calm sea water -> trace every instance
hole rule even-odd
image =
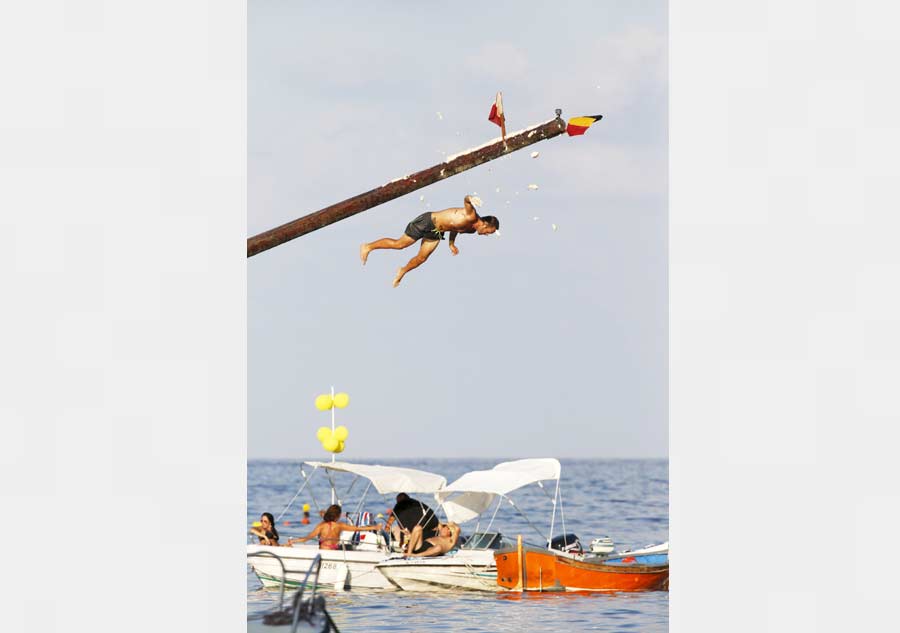
[[[668,592],[563,594],[539,593],[512,594],[450,593],[408,593],[400,591],[326,592],[327,607],[342,633],[426,631],[604,631],[635,630],[647,632],[668,630]],[[610,536],[618,549],[643,546],[668,540],[668,460],[562,460],[561,491],[566,531],[577,534],[586,548],[593,537]],[[303,483],[299,471],[302,461],[250,461],[248,465],[248,528],[266,510],[278,517]],[[317,471],[311,489],[303,491],[277,525],[282,538],[307,534],[312,526],[299,525],[303,502],[312,505],[312,517],[317,517],[316,505],[327,506],[330,501],[329,481]],[[487,469],[504,460],[457,459],[449,460],[357,460],[361,463],[378,463],[414,468],[441,474],[451,481],[469,470]],[[516,504],[543,533],[548,530],[552,507],[546,496],[534,485],[512,494]],[[539,536],[509,504],[498,511],[494,527],[513,539],[520,533],[527,541],[540,542]],[[248,567],[248,614],[271,609],[278,594],[265,591]],[[347,476],[335,480],[346,511],[353,510],[368,482],[359,480],[345,493],[354,478]],[[369,492],[365,509],[375,514],[393,506],[393,499]],[[558,516],[554,536],[563,533]],[[463,534],[470,533],[471,526],[465,524]]]

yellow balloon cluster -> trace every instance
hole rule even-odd
[[[323,426],[318,429],[317,433],[317,437],[322,444],[323,448],[328,451],[334,453],[341,453],[344,449],[344,443],[349,434],[348,429],[344,426],[338,426],[332,431],[329,427]]]
[[[315,400],[315,405],[318,410],[325,411],[332,409],[333,407],[340,408],[345,408],[349,403],[349,395],[346,393],[338,393],[333,396],[326,394],[319,395]]]
[[[321,442],[324,449],[332,453],[341,453],[344,449],[344,443],[348,436],[348,432],[347,428],[343,426],[339,426],[333,430],[329,427],[323,426],[318,429],[317,434],[317,439]],[[349,403],[349,395],[346,393],[338,393],[334,395],[324,394],[318,396],[315,400],[315,405],[318,410],[325,411],[335,408],[345,408]],[[334,414],[332,414],[332,425],[334,422]]]

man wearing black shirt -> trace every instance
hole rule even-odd
[[[392,510],[392,514],[386,525],[390,529],[395,520],[399,528],[395,533],[395,538],[399,539],[401,531],[409,534],[419,525],[422,531],[422,538],[426,539],[438,535],[439,521],[432,509],[420,501],[410,497],[405,493],[399,493],[396,498],[396,504]]]

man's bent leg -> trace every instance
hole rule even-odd
[[[360,257],[364,266],[366,262],[368,255],[371,250],[382,249],[393,249],[398,250],[403,249],[413,244],[417,240],[404,233],[399,239],[383,238],[370,243],[365,243],[360,246]]]
[[[406,554],[409,555],[421,545],[423,540],[423,528],[419,525],[415,525],[411,531]]]
[[[398,286],[405,274],[411,270],[419,266],[426,261],[431,254],[436,248],[440,242],[437,240],[423,240],[420,247],[419,253],[410,260],[407,265],[399,269],[397,274],[393,282],[394,287]]]

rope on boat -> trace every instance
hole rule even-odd
[[[359,478],[361,476],[357,475],[354,475],[354,477],[350,483],[346,491],[344,496],[349,496],[349,494],[356,482]],[[370,483],[371,485],[371,480]]]
[[[486,565],[476,569],[469,561],[463,560],[463,563],[471,576],[484,586],[490,589],[495,587],[495,583],[489,583],[483,578],[479,575],[479,571],[484,572],[488,570],[489,566]]]
[[[312,499],[317,512],[320,513],[322,512],[322,509],[315,496],[312,488],[311,487],[309,491]],[[311,474],[309,478],[311,481]]]
[[[281,519],[291,506],[292,504],[303,490],[309,483],[310,479],[306,477],[306,475],[301,467],[301,475],[304,477],[305,481],[303,484],[287,505],[275,520],[275,524],[276,523],[281,520]],[[314,469],[318,467],[314,467]],[[318,510],[318,503],[317,508]]]
[[[371,480],[370,480],[361,497],[358,503],[354,512],[356,514],[357,518],[356,522],[358,527],[362,517],[362,513],[361,509],[372,484]],[[349,488],[348,491],[349,494]]]
[[[485,527],[485,532],[489,531],[492,525],[496,515],[502,503],[502,497],[498,498],[498,502],[494,512],[486,528]]]
[[[546,540],[546,536],[542,533],[540,531],[528,518],[518,507],[512,499],[513,498],[506,497],[508,502],[513,506],[516,510],[535,531],[541,539]]]

